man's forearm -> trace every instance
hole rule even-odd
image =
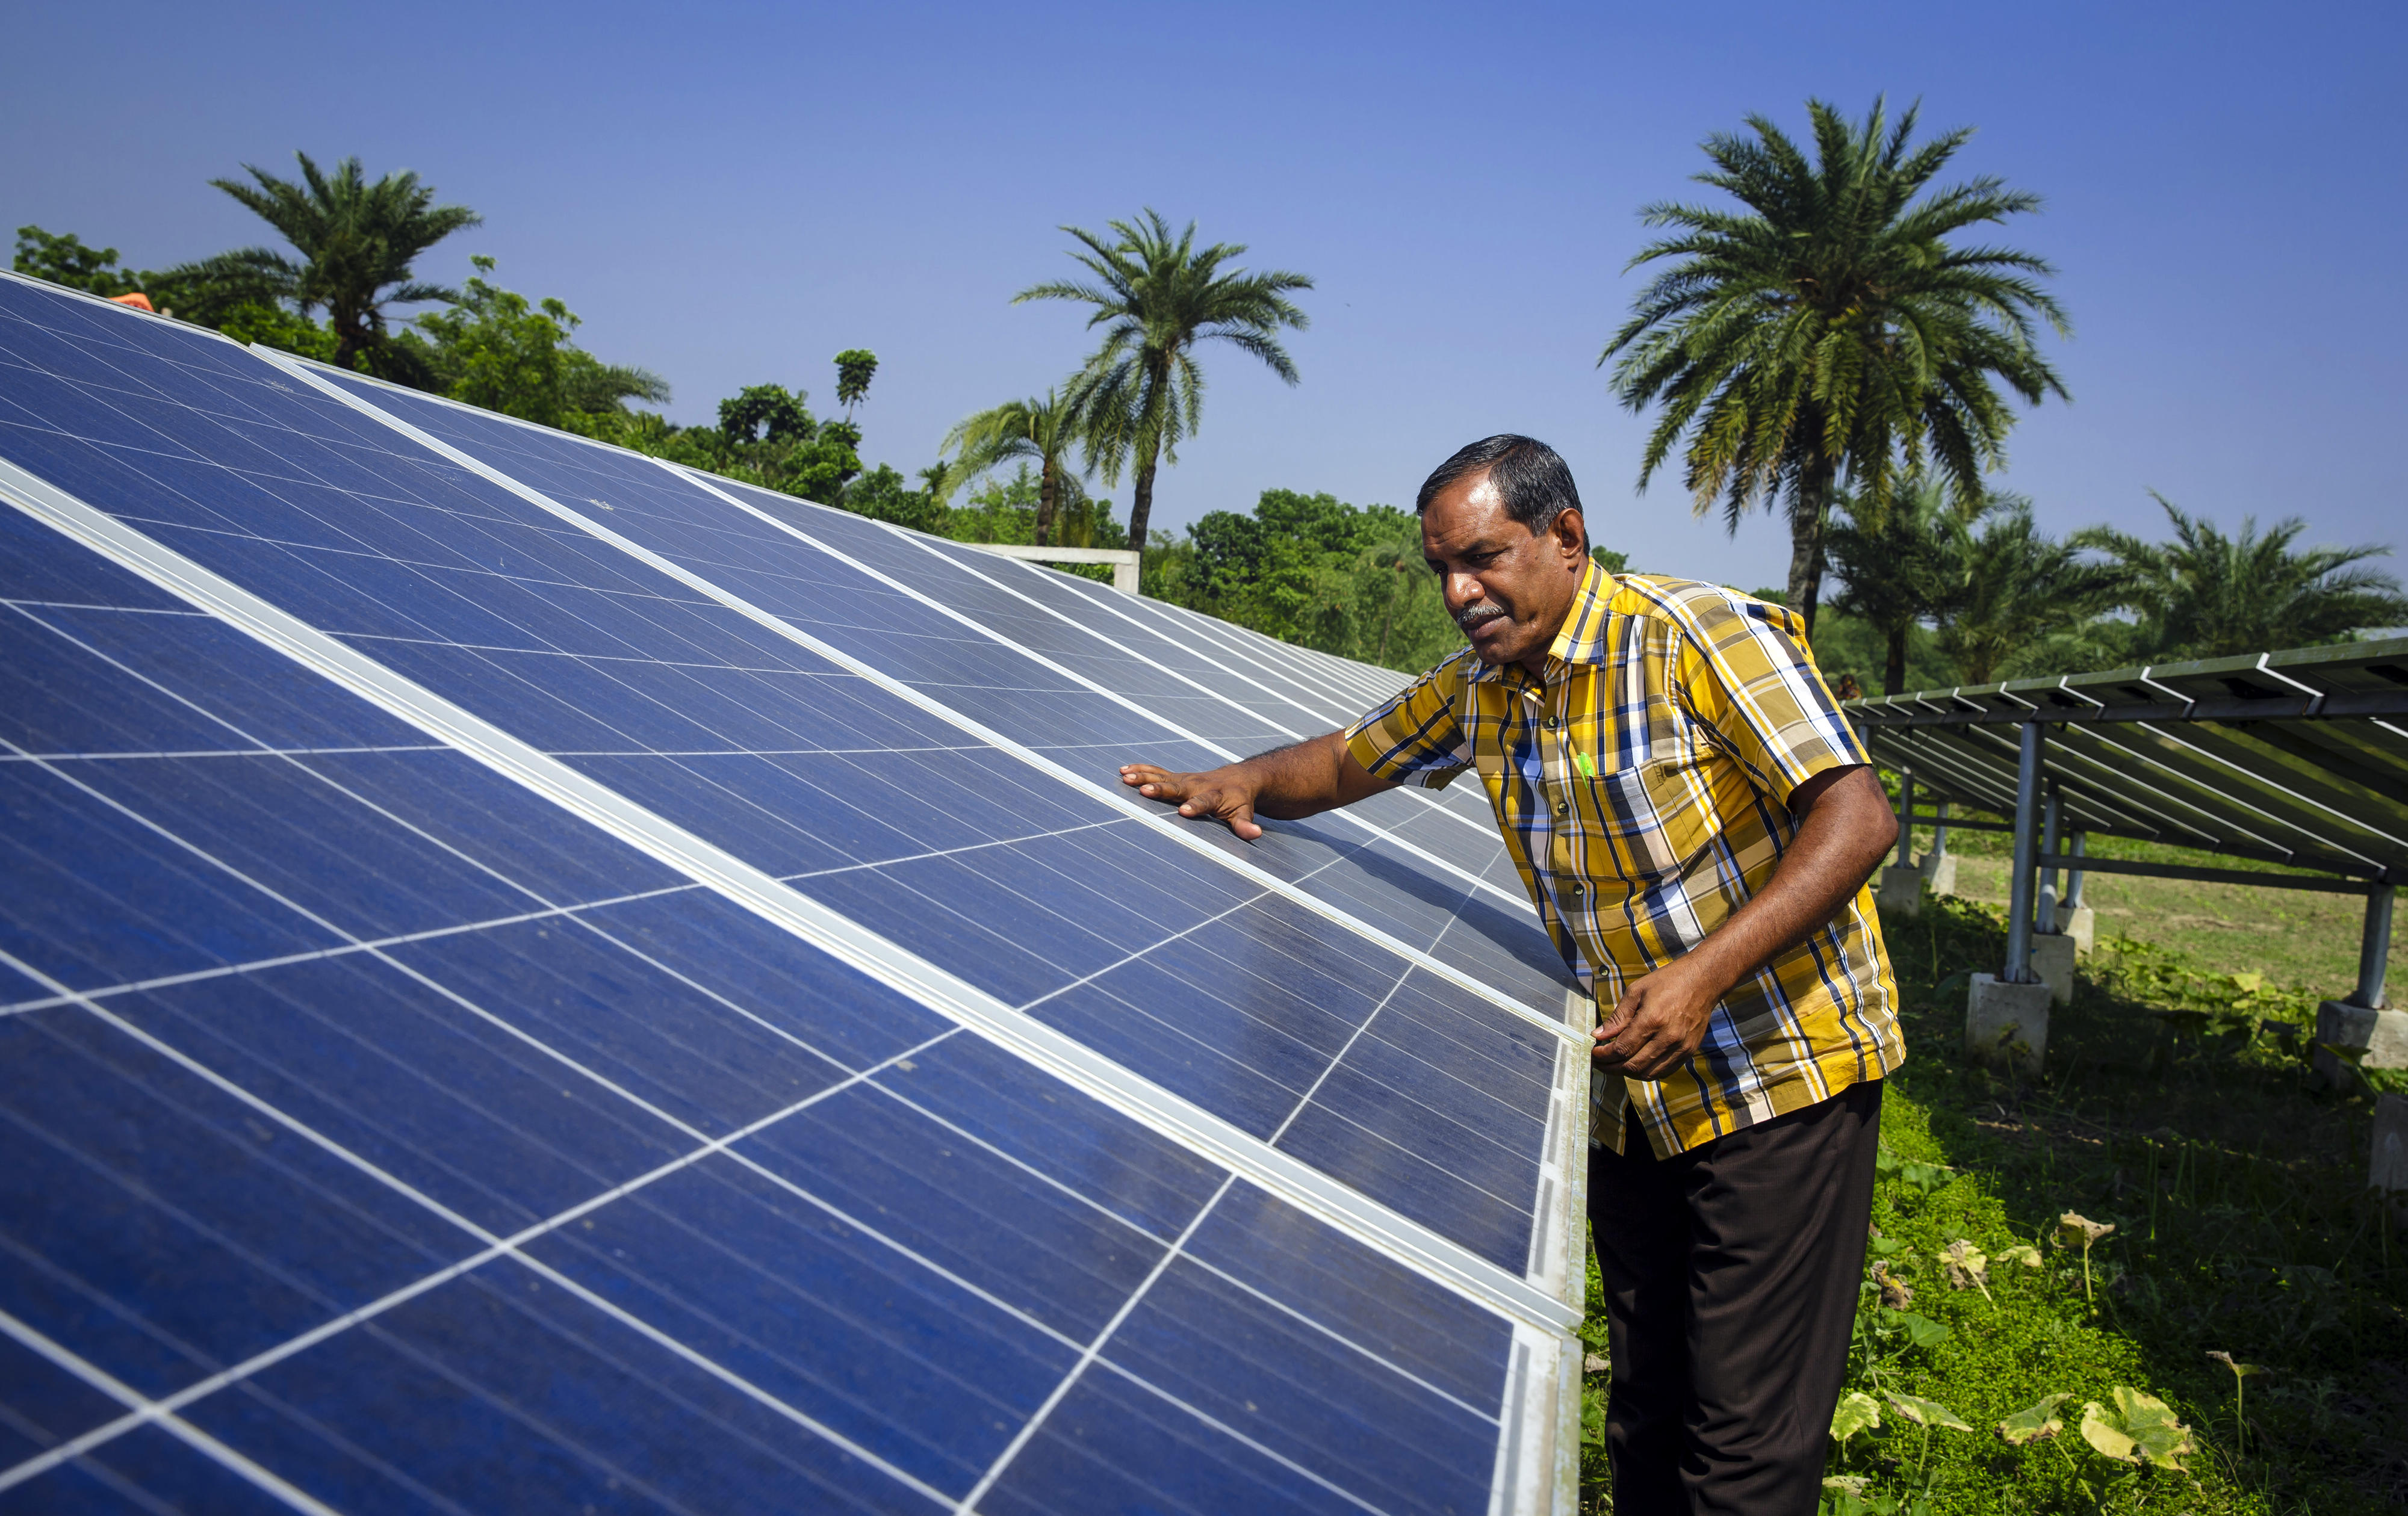
[[[1374,777],[1351,756],[1341,732],[1333,732],[1203,773],[1172,773],[1144,763],[1121,765],[1121,779],[1148,798],[1176,804],[1182,816],[1224,821],[1240,837],[1250,840],[1261,836],[1255,815],[1290,821],[1358,801],[1395,784]]]
[[[1870,876],[1896,838],[1894,817],[1870,768],[1845,773],[1815,798],[1771,878],[1760,891],[1684,957],[1713,988],[1716,999],[1830,922]]]
[[[1333,732],[1244,760],[1241,765],[1256,782],[1255,811],[1262,816],[1285,820],[1299,819],[1348,804],[1370,793],[1348,794],[1347,770],[1354,768],[1345,746],[1342,733]]]

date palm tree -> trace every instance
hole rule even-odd
[[[2074,542],[2107,552],[2132,576],[2127,604],[2143,619],[2143,639],[2156,658],[2211,658],[2314,645],[2343,639],[2364,628],[2408,624],[2408,602],[2396,577],[2374,568],[2352,566],[2390,551],[2381,545],[2295,551],[2291,545],[2305,527],[2300,517],[2286,518],[2260,536],[2254,517],[2244,517],[2239,535],[2228,537],[2211,522],[2191,517],[2152,491],[2174,529],[2172,541],[2152,544],[2103,526],[2076,533]]]
[[[457,300],[457,291],[412,279],[414,259],[455,231],[481,223],[481,217],[466,207],[434,205],[435,191],[408,170],[367,182],[357,157],[343,159],[329,177],[307,154],[295,152],[302,173],[297,183],[245,164],[253,184],[225,178],[209,181],[276,228],[301,256],[298,264],[269,249],[240,250],[211,261],[262,272],[277,280],[280,294],[308,310],[322,307],[337,343],[334,362],[351,368],[363,352],[373,354],[387,344],[386,305]]]
[[[1904,694],[1909,643],[1914,626],[1939,613],[1950,593],[1951,542],[1993,508],[1997,497],[1985,496],[1970,511],[1956,505],[1943,482],[1926,474],[1900,482],[1885,508],[1843,491],[1836,498],[1837,514],[1827,528],[1826,549],[1832,570],[1844,585],[1832,608],[1868,622],[1885,640],[1884,694]]]
[[[2052,539],[2038,530],[2028,503],[2014,496],[1993,496],[1977,534],[1964,517],[1943,524],[1944,585],[1937,613],[1937,641],[1942,652],[1955,663],[1965,684],[1982,684],[2015,674],[2017,659],[2123,601],[2130,578],[2120,565],[2086,559],[2081,541]]]
[[[1036,463],[1039,470],[1039,491],[1035,530],[1036,545],[1049,546],[1057,510],[1064,498],[1066,481],[1085,471],[1071,467],[1071,450],[1086,441],[1084,420],[1078,407],[1049,390],[1044,397],[1010,401],[965,419],[946,435],[939,450],[960,449],[944,477],[951,486],[1013,459]]]
[[[1013,303],[1049,299],[1074,300],[1095,307],[1087,326],[1103,328],[1103,343],[1072,383],[1069,398],[1084,418],[1093,460],[1108,483],[1115,483],[1125,466],[1134,473],[1129,534],[1132,546],[1144,547],[1157,467],[1176,461],[1176,445],[1195,433],[1200,422],[1203,379],[1194,350],[1206,341],[1225,341],[1257,358],[1291,386],[1298,381],[1296,367],[1277,337],[1283,328],[1305,330],[1310,321],[1286,296],[1314,287],[1309,276],[1284,271],[1252,272],[1226,265],[1247,250],[1244,245],[1223,243],[1196,248],[1194,222],[1175,236],[1164,217],[1149,207],[1135,222],[1108,222],[1116,241],[1079,227],[1063,227],[1085,250],[1070,254],[1094,279],[1040,283],[1020,293]]]
[[[1968,507],[1981,497],[1983,472],[2000,465],[2014,416],[1999,386],[2033,404],[2066,390],[2037,347],[2036,321],[2070,336],[2066,314],[2041,283],[2055,270],[2028,252],[1948,240],[1968,228],[2038,210],[2041,199],[1987,176],[1933,191],[1928,187],[1971,134],[1961,128],[1914,147],[1915,107],[1891,124],[1879,100],[1859,126],[1822,101],[1809,101],[1814,160],[1764,116],[1748,118],[1753,136],[1716,134],[1702,146],[1713,167],[1695,178],[1738,200],[1740,209],[1660,202],[1641,211],[1644,225],[1674,229],[1633,256],[1627,268],[1677,259],[1644,288],[1598,364],[1614,359],[1614,394],[1632,411],[1663,402],[1641,460],[1641,488],[1678,449],[1698,515],[1720,504],[1731,531],[1750,508],[1786,508],[1793,538],[1786,595],[1812,625],[1819,592],[1825,520],[1835,486],[1843,477],[1858,497],[1885,505],[1899,476],[1934,468]]]

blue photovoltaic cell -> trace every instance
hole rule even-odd
[[[1163,603],[1118,594],[1088,581],[916,536],[910,539],[924,551],[969,565],[1063,614],[1128,647],[1126,665],[1160,666],[1265,714],[1267,719],[1299,736],[1343,727],[1373,709],[1407,678],[1380,670],[1393,684],[1348,693],[1319,683],[1289,661],[1303,651],[1277,643],[1250,647],[1243,630]],[[1474,779],[1466,778],[1445,792],[1407,791],[1378,797],[1352,808],[1399,838],[1490,882],[1518,907],[1526,895]],[[1513,918],[1521,932],[1517,951],[1548,958],[1536,926],[1525,914]]]
[[[1409,969],[1103,805],[994,750],[963,751],[960,732],[751,621],[257,361],[247,375],[169,360],[203,339],[150,322],[133,323],[159,350],[78,342],[19,321],[0,339],[39,353],[42,372],[17,371],[8,397],[25,417],[72,413],[89,436],[0,423],[0,447],[66,488],[391,666],[1005,1000],[1095,1044],[1144,1077],[1275,1142],[1294,1129],[1307,1160],[1517,1273],[1527,1264],[1545,1092],[1557,1056],[1555,1039],[1528,1025],[1466,1028],[1525,1078],[1498,1080],[1487,1096],[1526,1119],[1497,1125],[1526,1170],[1506,1211],[1465,1205],[1468,1180],[1416,1146],[1444,1125],[1405,1121],[1332,1143],[1303,1111]],[[1144,720],[993,644],[980,644],[1024,673],[1020,697]],[[752,532],[766,526],[633,455],[582,450],[659,478],[690,515],[710,507]],[[629,493],[612,519],[701,533],[686,517],[639,510]],[[772,532],[815,573],[874,582]],[[1434,1041],[1420,1051],[1436,1097],[1455,1081]],[[235,467],[197,454],[222,421]],[[1308,969],[1326,992],[1300,997],[1276,982]],[[1406,1084],[1389,1097],[1408,1110],[1425,1093]],[[1191,956],[1182,972],[1154,961],[1173,951]],[[466,949],[415,948],[406,963]]]
[[[1304,1396],[1320,1415],[1458,1453],[1397,1509],[1447,1509],[1484,1495],[1509,1331],[1502,1320],[1402,1270],[555,809],[212,621],[194,616],[11,509],[0,512],[0,662],[37,698],[0,705],[0,778],[40,780],[0,886],[16,998],[0,1007],[0,1503],[47,1509],[269,1509],[241,1460],[338,1509],[936,1509],[969,1491],[1069,1378],[1064,1407],[1103,1383],[1122,1419],[1081,1423],[1086,1454],[1123,1468],[1166,1469],[1175,1450],[1216,1466],[1266,1466],[1304,1505],[1378,1483],[1379,1444],[1304,1445],[1276,1417]],[[36,897],[108,868],[104,884],[174,865],[184,881],[171,892],[95,892],[64,925]],[[101,1373],[155,1398],[222,1377],[165,1424],[138,1425],[92,1382]],[[1211,1362],[1164,1359],[1182,1331],[1224,1346]],[[45,1450],[90,1435],[80,1455],[50,1463]],[[301,934],[297,943],[260,940],[262,920]]]
[[[544,429],[327,370],[326,379],[616,530],[1025,746],[1050,754],[1098,783],[1116,784],[1118,764],[1135,759],[1187,768],[1282,744],[1327,726],[1158,637],[1096,636],[1098,616],[1066,578],[928,542],[852,515],[727,480],[717,486],[867,567],[878,579],[851,570],[646,460]],[[1340,820],[1312,830],[1277,823],[1251,860],[1345,906],[1373,924],[1542,1008],[1559,1004],[1561,980],[1491,822],[1435,813],[1426,799],[1402,794],[1376,798],[1353,812],[1499,886],[1506,893],[1415,901],[1435,872]],[[992,632],[1125,701],[1117,704],[994,645],[979,629]],[[908,585],[968,619],[969,627],[886,583]],[[1130,705],[1156,720],[1131,721]],[[1088,612],[1068,622],[1056,610]]]

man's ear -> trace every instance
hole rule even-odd
[[[1581,510],[1577,508],[1570,508],[1558,513],[1550,528],[1564,556],[1584,558],[1588,556],[1586,530]]]

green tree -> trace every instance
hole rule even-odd
[[[2019,660],[2070,628],[2079,626],[2122,600],[2129,579],[2120,566],[2086,560],[2078,541],[2051,539],[2036,528],[2028,502],[2000,494],[1979,518],[1980,531],[1961,515],[1949,524],[1944,540],[1944,591],[1937,609],[1937,642],[1967,684],[1983,684],[2017,673]]]
[[[836,393],[838,404],[843,407],[849,422],[855,408],[866,397],[878,365],[877,355],[867,350],[848,350],[838,352],[833,360],[838,370]]]
[[[411,367],[451,398],[549,426],[563,427],[570,414],[618,410],[628,398],[665,403],[670,392],[660,377],[641,369],[604,364],[570,341],[580,321],[556,297],[536,301],[491,283],[495,260],[481,254],[471,259],[475,271],[448,308],[421,315],[395,341],[409,353]]]
[[[846,484],[836,503],[853,513],[935,535],[944,535],[949,511],[931,489],[912,490],[902,473],[882,463]]]
[[[305,153],[294,154],[301,167],[300,182],[279,179],[253,165],[244,165],[254,183],[227,179],[209,181],[276,228],[301,257],[298,264],[268,249],[242,250],[210,261],[223,275],[247,270],[273,282],[279,295],[292,300],[305,312],[323,307],[336,339],[336,365],[351,368],[366,354],[372,367],[389,345],[386,306],[458,298],[452,289],[414,279],[412,266],[416,258],[453,232],[480,223],[482,218],[466,207],[434,205],[435,191],[408,170],[367,182],[357,157],[343,159],[330,178]]]
[[[1831,606],[1835,612],[1868,622],[1883,640],[1883,690],[1890,695],[1905,692],[1910,640],[1920,622],[1938,614],[1949,593],[1950,544],[1955,528],[1976,521],[1993,507],[1986,495],[1970,511],[1956,505],[1942,481],[1924,474],[1902,482],[1884,506],[1843,491],[1837,496],[1839,518],[1828,525],[1826,549],[1832,569],[1845,587]]]
[[[1971,133],[1962,128],[1914,148],[1914,107],[1891,126],[1879,101],[1859,127],[1821,101],[1810,101],[1814,162],[1764,116],[1747,119],[1754,136],[1717,133],[1703,145],[1713,168],[1695,178],[1740,201],[1740,211],[1661,202],[1642,210],[1644,224],[1676,231],[1640,250],[1627,268],[1677,259],[1648,284],[1598,363],[1620,356],[1612,375],[1616,397],[1632,411],[1663,402],[1641,461],[1641,488],[1678,448],[1698,514],[1720,503],[1732,531],[1749,508],[1785,502],[1793,541],[1786,596],[1813,625],[1828,506],[1842,475],[1861,498],[1885,504],[1898,474],[1937,469],[1965,504],[1979,499],[1982,473],[2003,464],[2003,443],[2014,419],[1998,385],[2034,404],[2066,389],[2037,349],[2036,317],[2070,336],[2066,315],[2040,281],[2055,271],[2038,256],[2000,247],[1951,245],[1952,235],[2039,209],[2040,198],[1987,177],[1924,193]]]
[[[109,299],[140,288],[132,271],[120,267],[118,248],[94,249],[83,244],[75,233],[51,234],[34,224],[18,227],[12,266],[15,272]]]
[[[1125,465],[1134,474],[1129,532],[1132,542],[1146,543],[1157,467],[1176,461],[1176,445],[1195,433],[1200,422],[1204,378],[1194,352],[1201,342],[1225,341],[1257,358],[1291,385],[1298,381],[1296,367],[1277,337],[1283,328],[1305,330],[1310,321],[1286,296],[1313,287],[1310,277],[1286,271],[1253,272],[1223,266],[1245,252],[1245,245],[1220,243],[1197,250],[1193,222],[1176,237],[1164,218],[1149,207],[1135,222],[1108,222],[1117,240],[1076,227],[1062,227],[1086,250],[1070,254],[1094,279],[1050,281],[1021,291],[1014,302],[1061,298],[1092,305],[1088,328],[1103,327],[1103,342],[1074,381],[1071,399],[1084,417],[1094,445],[1093,461],[1108,483],[1116,482]]]
[[[2223,657],[2349,640],[2361,629],[2408,624],[2408,603],[2395,576],[2359,565],[2391,551],[2381,545],[2296,550],[2291,546],[2305,527],[2300,517],[2287,518],[2259,536],[2255,517],[2244,517],[2238,536],[2228,536],[2211,522],[2191,517],[2153,491],[2173,527],[2172,540],[2154,544],[2106,527],[2086,528],[2072,540],[2110,554],[2131,577],[2126,604],[2141,616],[2143,656],[2158,659]]]
[[[289,282],[278,270],[261,265],[261,252],[225,254],[162,271],[137,271],[120,265],[116,248],[93,249],[73,234],[51,234],[35,224],[19,227],[13,263],[14,270],[107,298],[140,292],[156,309],[204,325],[221,327],[236,319],[265,335],[242,340],[265,340],[315,356],[314,324],[280,307]]]
[[[1013,400],[972,415],[954,426],[939,443],[939,451],[958,450],[951,468],[966,480],[1009,461],[1028,461],[1038,465],[1039,492],[1034,524],[1034,544],[1049,546],[1066,479],[1074,480],[1082,470],[1072,467],[1070,453],[1085,439],[1084,420],[1077,408],[1050,390],[1041,399]]]

